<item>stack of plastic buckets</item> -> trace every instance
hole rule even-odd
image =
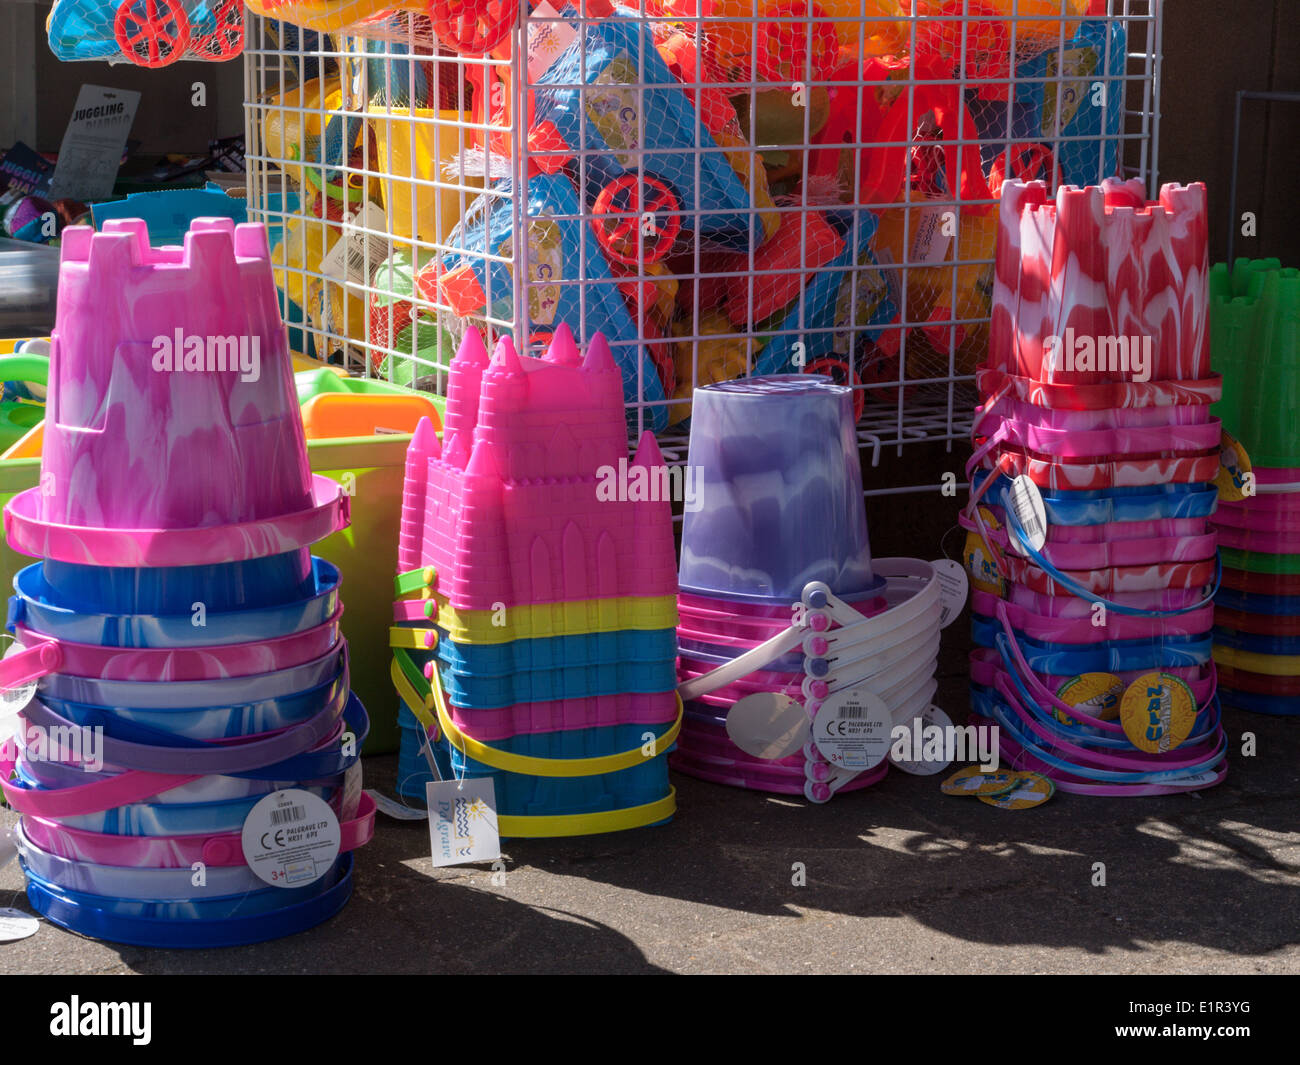
[[[1220,781],[1227,769],[1209,640],[1217,563],[1213,529],[1220,430],[1208,407],[1221,393],[1208,361],[1205,189],[1165,185],[1158,204],[1145,203],[1140,183],[1109,181],[1099,188],[1062,187],[1053,205],[1042,183],[1007,182],[1002,191],[989,365],[977,374],[983,400],[975,421],[971,504],[962,516],[973,587],[972,704],[999,725],[1004,762],[1047,774],[1064,790],[1090,794],[1149,794],[1206,787]]]
[[[393,679],[404,705],[400,792],[423,800],[432,765],[443,778],[492,778],[502,837],[539,837],[594,834],[658,823],[670,819],[676,804],[667,776],[667,755],[681,724],[675,690],[675,576],[670,502],[664,488],[667,474],[652,435],[646,433],[629,464],[621,376],[603,337],[597,333],[582,356],[566,326],[559,327],[543,359],[519,356],[508,338],[500,341],[490,364],[477,333],[470,329],[451,368],[443,442],[425,421],[408,450],[395,610]]]
[[[1300,426],[1296,421],[1300,403],[1300,270],[1282,268],[1278,260],[1239,260],[1231,269],[1220,263],[1210,272],[1212,363],[1223,378],[1223,399],[1215,408],[1228,432],[1241,444],[1249,458],[1249,472],[1236,456],[1237,476],[1227,470],[1216,521],[1223,564],[1222,584],[1216,597],[1214,657],[1218,666],[1221,697],[1226,705],[1255,712],[1285,715],[1300,714]],[[1245,491],[1243,472],[1253,473],[1253,492]]]
[[[811,740],[787,755],[761,756],[737,745],[728,730],[728,717],[738,701],[768,692],[791,697],[811,719],[827,695],[865,679],[868,672],[901,721],[927,706],[935,691],[933,676],[938,647],[938,604],[918,599],[914,653],[905,665],[883,661],[884,671],[861,668],[889,639],[838,656],[831,653],[825,617],[803,618],[827,602],[824,594],[810,600],[807,589],[816,581],[863,618],[881,615],[891,604],[885,578],[872,568],[851,390],[816,375],[774,375],[701,387],[694,392],[688,470],[697,490],[685,505],[680,573],[678,646],[681,687],[689,696],[673,767],[689,775],[725,784],[827,801],[834,790],[857,790],[879,781],[889,767],[885,760],[836,784],[831,764]],[[928,566],[890,559],[900,580],[894,596],[899,603],[914,597],[909,577],[933,578]],[[780,647],[781,636],[794,632],[786,650],[764,655],[759,647]]]
[[[222,946],[266,940],[311,927],[338,912],[351,893],[351,855],[373,832],[374,805],[362,793],[358,753],[369,723],[349,689],[337,570],[310,555],[310,545],[348,524],[347,500],[331,480],[310,475],[263,226],[196,220],[181,247],[151,248],[143,221],[130,220],[65,230],[40,487],[17,495],[4,509],[4,528],[10,547],[43,560],[18,572],[8,618],[18,643],[0,665],[0,687],[18,704],[34,688],[5,747],[5,799],[23,816],[16,837],[33,907],[61,926],[109,941],[168,947]],[[246,842],[250,824],[283,828],[279,843]]]

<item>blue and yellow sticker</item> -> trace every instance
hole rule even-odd
[[[1012,774],[1017,778],[1012,787],[1006,791],[996,795],[980,795],[980,801],[1000,809],[1019,810],[1034,808],[1046,802],[1054,795],[1055,786],[1052,780],[1040,774],[1025,771]]]

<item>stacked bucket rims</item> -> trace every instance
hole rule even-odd
[[[4,509],[4,528],[10,547],[42,560],[18,572],[8,618],[17,642],[0,665],[0,686],[19,715],[7,719],[2,787],[9,805],[22,814],[17,840],[32,906],[59,925],[97,938],[150,946],[199,947],[264,941],[310,927],[337,913],[351,893],[352,850],[370,837],[375,808],[362,794],[358,753],[369,722],[350,691],[336,569],[310,555],[310,544],[347,525],[348,506],[334,483],[309,471],[263,226],[197,219],[181,247],[150,248],[145,223],[134,219],[64,232],[40,487],[19,494]]]
[[[675,693],[675,574],[668,476],[651,433],[644,436],[633,460],[628,459],[621,375],[599,333],[581,354],[566,326],[559,327],[544,358],[520,357],[509,339],[500,340],[490,364],[478,334],[470,329],[450,367],[444,438],[440,443],[428,422],[421,423],[408,449],[395,609],[393,679],[404,706],[400,792],[423,799],[429,778],[491,778],[502,836],[544,837],[601,833],[664,822],[676,809],[666,759],[680,726],[680,702]]]
[[[1223,704],[1255,712],[1286,715],[1300,714],[1300,429],[1295,418],[1300,405],[1300,270],[1281,268],[1278,260],[1239,260],[1231,267],[1218,263],[1210,273],[1212,362],[1223,378],[1223,400],[1215,407],[1225,426],[1225,468],[1215,520],[1223,563],[1222,583],[1215,602],[1214,652]],[[1231,434],[1248,459],[1227,438]]]
[[[687,497],[683,525],[677,639],[685,719],[672,766],[682,772],[715,782],[826,801],[835,791],[865,788],[885,775],[888,763],[874,760],[869,768],[832,762],[812,741],[809,724],[829,695],[870,688],[904,722],[927,707],[934,693],[939,611],[934,574],[926,564],[891,559],[890,583],[871,560],[851,390],[816,375],[775,375],[706,386],[695,390],[687,472],[695,491]]]
[[[1165,185],[1158,203],[1145,203],[1140,183],[1107,181],[1101,187],[1061,188],[1053,205],[1042,182],[1003,185],[989,364],[976,375],[983,400],[975,418],[971,502],[960,519],[968,532],[966,558],[973,584],[972,706],[999,725],[1003,760],[1051,776],[1063,790],[1089,794],[1150,794],[1207,787],[1220,781],[1227,769],[1211,656],[1212,594],[1216,581],[1216,538],[1209,520],[1217,502],[1220,426],[1209,410],[1222,388],[1209,368],[1205,187]]]

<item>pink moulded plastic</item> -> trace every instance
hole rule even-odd
[[[501,709],[467,709],[451,703],[448,708],[453,722],[468,734],[483,742],[493,742],[519,735],[609,727],[625,724],[650,725],[670,723],[677,717],[677,700],[674,691],[659,693],[621,693],[613,695],[529,703],[517,703]]]
[[[984,429],[998,418],[1012,419],[1043,428],[1069,432],[1126,429],[1144,429],[1207,424],[1211,417],[1209,405],[1154,406],[1092,410],[1053,409],[1023,402],[1004,393],[977,407],[972,431]]]
[[[437,590],[457,610],[485,610],[527,604],[632,596],[676,595],[677,581],[667,471],[652,433],[644,433],[634,458],[628,462],[621,376],[603,337],[597,333],[582,356],[566,326],[560,325],[543,360],[518,355],[509,339],[499,341],[493,360],[485,366],[471,341],[450,365],[448,395],[454,416],[440,444],[428,421],[422,421],[408,449],[398,562],[404,572],[431,565],[437,574]],[[612,500],[597,493],[602,485],[611,490]]]
[[[1300,528],[1300,493],[1278,493],[1274,494],[1258,494],[1243,502],[1228,501],[1220,499],[1213,518],[1215,525],[1229,525],[1239,528]]]
[[[1055,544],[1089,544],[1105,542],[1138,540],[1156,537],[1185,538],[1205,535],[1213,532],[1208,518],[1169,518],[1127,522],[1109,522],[1093,525],[1064,525],[1051,523],[1047,524],[1047,542]],[[1002,527],[1007,527],[1003,508],[987,501],[980,504],[988,509]]]
[[[1217,418],[1203,424],[1084,430],[1047,428],[1028,420],[993,415],[982,420],[978,432],[988,440],[981,447],[993,447],[1004,442],[1049,456],[1078,461],[1130,455],[1178,453],[1218,448],[1222,429]]]
[[[197,681],[239,677],[274,672],[302,665],[326,654],[337,642],[342,611],[342,606],[328,622],[302,632],[260,642],[201,647],[143,649],[110,647],[51,640],[19,623],[15,631],[18,639],[28,650],[0,661],[0,690],[14,685],[8,679],[15,663],[45,644],[56,643],[62,656],[57,671],[69,675],[106,680],[139,681]]]
[[[1163,670],[1186,682],[1192,691],[1198,706],[1204,706],[1214,693],[1216,682],[1215,665],[1211,662],[1204,666],[1180,667],[1167,667]],[[1004,671],[1004,666],[998,651],[992,648],[974,648],[970,656],[971,682],[987,687],[994,687],[996,675]],[[1045,674],[1035,674],[1042,685],[1054,693],[1071,678]],[[1125,686],[1149,671],[1126,671],[1115,674]]]
[[[1151,537],[1091,542],[1046,542],[1041,550],[1042,557],[1061,570],[1081,570],[1132,567],[1164,563],[1195,562],[1213,558],[1218,541],[1215,533],[1211,531],[1199,535],[1176,537]],[[988,529],[984,532],[1002,552],[1004,556],[1014,552],[1007,529]],[[962,512],[959,516],[959,524],[968,531],[978,531],[978,524]]]
[[[1176,589],[1204,589],[1213,583],[1215,570],[1214,558],[1201,561],[1185,562],[1165,562],[1142,566],[1113,567],[1104,569],[1064,571],[1066,576],[1096,595],[1108,597],[1116,593],[1160,591]],[[1041,594],[1065,596],[1075,595],[1070,589],[1060,586],[1033,562],[1010,553],[1005,556],[1009,578]]]
[[[988,365],[976,369],[976,384],[981,396],[994,397],[1005,395],[1044,409],[1078,411],[1109,411],[1157,407],[1202,406],[1217,402],[1222,397],[1222,377],[1215,373],[1201,380],[1161,381],[1126,381],[1095,384],[1059,384],[1008,373],[999,367]]]
[[[1147,202],[1141,180],[1106,179],[1101,186],[1062,186],[1051,203],[1044,182],[1008,181],[1002,186],[990,339],[992,366],[1027,378],[1058,384],[1129,383],[1132,369],[1073,370],[1051,365],[1046,355],[1049,336],[1151,338],[1150,381],[1198,381],[1210,373],[1208,317],[1208,232],[1205,185],[1163,185],[1158,202]]]
[[[1093,604],[1088,600],[1073,596],[1046,595],[1014,582],[1005,582],[1006,600],[1016,606],[1046,617],[1061,618],[1091,618],[1094,612]],[[1198,603],[1204,597],[1201,589],[1176,589],[1115,594],[1109,598],[1118,605],[1148,610],[1167,611],[1180,610]]]
[[[137,836],[100,833],[65,826],[54,820],[29,815],[23,816],[22,827],[30,843],[63,859],[122,867],[157,869],[189,869],[196,861],[215,867],[237,867],[245,864],[240,833],[202,834],[171,836]],[[376,807],[373,799],[363,791],[354,817],[340,822],[341,838],[340,850],[346,852],[365,845],[373,836]]]
[[[1205,634],[1212,626],[1214,621],[1214,604],[1208,604],[1199,610],[1169,618],[1147,618],[1108,613],[1104,625],[1094,625],[1092,617],[1055,617],[1038,613],[1004,601],[993,595],[977,590],[972,593],[971,608],[973,612],[992,618],[1007,617],[1011,626],[1029,638],[1071,644],[1088,644],[1120,640],[1150,639],[1166,636],[1192,636]]]
[[[1028,475],[1038,487],[1058,491],[1086,491],[1176,483],[1183,484],[1211,482],[1220,467],[1219,448],[1184,454],[1106,457],[1075,462],[1064,461],[1009,445],[1001,445],[997,462],[988,464],[987,468],[999,470],[1009,476]]]
[[[1216,528],[1260,533],[1264,532],[1295,535],[1300,530],[1300,505],[1293,509],[1283,509],[1266,505],[1272,499],[1284,499],[1288,497],[1263,495],[1250,498],[1246,504],[1221,502],[1216,510],[1213,521]]]
[[[236,225],[228,219],[194,220],[182,247],[150,248],[146,224],[140,220],[108,221],[98,234],[91,227],[72,226],[63,233],[56,326],[53,330],[41,481],[32,508],[19,508],[30,520],[52,526],[107,530],[187,530],[263,522],[308,512],[316,506],[286,337],[279,311],[265,228],[259,224]],[[193,361],[175,369],[169,354]]]
[[[1280,532],[1271,530],[1243,529],[1221,524],[1218,528],[1218,541],[1221,546],[1232,549],[1274,555],[1289,555],[1300,554],[1300,531]]]

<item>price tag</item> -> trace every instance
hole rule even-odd
[[[940,590],[940,629],[945,628],[958,617],[966,604],[970,583],[965,569],[960,562],[945,558],[931,562],[936,572]]]
[[[495,805],[495,788],[492,778],[471,779],[427,782],[426,787],[433,866],[442,867],[499,858],[501,853]]]
[[[0,908],[0,942],[11,942],[25,939],[36,933],[39,928],[39,920],[35,917],[22,911],[12,908]]]
[[[1008,523],[1009,544],[1024,555],[1024,545],[1020,538],[1021,533],[1030,548],[1040,552],[1046,541],[1047,525],[1045,505],[1038,487],[1027,475],[1022,474],[1013,479],[1007,497],[1010,508],[1016,519],[1016,523]],[[1018,523],[1020,534],[1015,531]]]
[[[864,688],[856,688],[831,694],[823,703],[814,720],[813,739],[819,751],[833,765],[857,771],[865,771],[881,763],[888,755],[891,743],[892,717],[886,704],[878,695]]]
[[[739,748],[754,757],[771,760],[788,757],[802,749],[809,737],[811,724],[804,708],[798,701],[787,695],[775,692],[765,692],[748,695],[736,702],[727,713],[726,728],[729,737]]]
[[[911,722],[910,758],[900,758],[895,755],[894,745],[891,745],[890,760],[898,769],[914,775],[934,775],[949,767],[951,762],[945,758],[926,758],[926,729],[935,728],[941,731],[939,749],[944,750],[942,738],[950,735],[953,725],[950,717],[938,707],[930,705]]]
[[[309,885],[324,876],[333,865],[340,851],[341,837],[338,820],[332,808],[318,796],[301,789],[289,789],[264,796],[249,812],[241,832],[242,849],[246,862],[260,879],[276,887],[291,888]]]

